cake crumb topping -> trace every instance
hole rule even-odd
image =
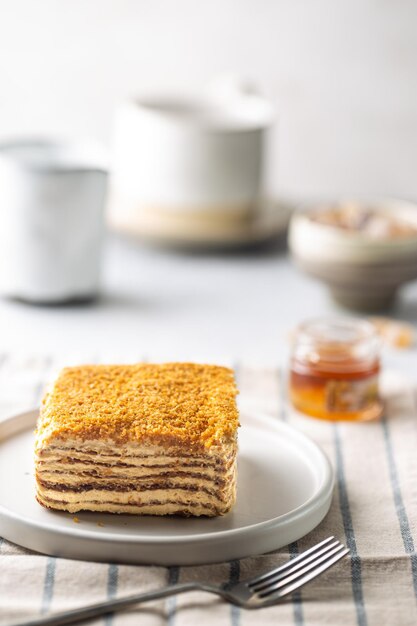
[[[37,429],[37,447],[42,446],[56,438],[97,439],[111,440],[118,444],[147,441],[157,443],[171,442],[178,445],[210,447],[228,441],[235,436],[238,425],[238,413],[236,405],[237,392],[233,371],[226,367],[189,363],[141,364],[131,365],[85,365],[63,369],[51,390],[44,397]]]

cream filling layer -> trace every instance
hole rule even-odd
[[[211,481],[226,480],[234,470],[234,463],[228,464],[230,466],[216,469],[196,466],[189,467],[181,464],[159,465],[122,466],[114,465],[105,465],[93,462],[87,463],[69,463],[64,459],[57,459],[53,461],[48,460],[36,461],[36,471],[40,474],[55,472],[64,475],[92,475],[107,478],[139,478],[151,476],[155,477],[178,474],[183,476],[200,477]]]
[[[220,497],[228,491],[234,473],[229,473],[226,481],[221,484],[217,484],[213,481],[198,477],[181,476],[180,474],[172,474],[172,476],[154,477],[150,476],[139,479],[132,477],[121,478],[107,477],[87,476],[68,474],[63,475],[50,472],[45,472],[41,473],[37,472],[37,480],[41,483],[48,483],[49,487],[56,486],[58,491],[60,486],[70,489],[88,488],[89,485],[94,485],[104,490],[114,487],[115,490],[140,490],[151,489],[155,486],[160,486],[166,488],[171,488],[177,486],[193,489],[203,489],[207,492],[216,493]]]
[[[88,502],[87,505],[73,504],[68,504],[52,499],[43,499],[39,498],[42,504],[53,509],[65,511],[71,513],[77,513],[83,510],[96,512],[139,515],[173,515],[177,514],[197,516],[207,516],[212,517],[226,513],[229,509],[222,510],[204,506],[199,504],[195,505],[184,505],[180,503],[167,502],[162,504],[156,503],[138,506],[136,505],[127,505],[115,504],[111,502],[100,503],[94,502]]]
[[[122,463],[127,466],[131,465],[150,464],[158,465],[163,464],[177,464],[204,465],[208,467],[227,466],[232,462],[236,454],[236,450],[232,450],[227,456],[180,455],[176,454],[166,454],[157,451],[153,454],[145,454],[140,451],[136,453],[132,450],[130,454],[125,455],[106,453],[107,454],[94,450],[79,450],[64,448],[54,448],[38,451],[37,456],[40,460],[55,460],[65,458],[71,460],[109,464],[118,464]]]
[[[181,488],[159,489],[144,491],[132,491],[124,492],[108,490],[90,489],[85,492],[62,491],[40,486],[39,491],[47,497],[56,498],[58,495],[67,502],[76,502],[91,501],[104,502],[109,500],[115,503],[130,504],[138,504],[150,502],[155,500],[162,503],[167,500],[173,500],[185,503],[203,503],[215,505],[219,504],[219,499],[215,496],[206,493],[201,491],[193,492]]]
[[[145,458],[157,456],[176,458],[182,461],[191,458],[209,462],[223,462],[235,454],[237,450],[237,443],[236,438],[211,447],[188,447],[176,445],[159,445],[144,442],[120,444],[110,441],[70,439],[55,438],[49,443],[42,445],[42,440],[36,450],[39,456],[44,456],[56,452],[60,455],[73,451],[79,454],[85,454],[90,458],[96,455],[122,458],[137,457]]]
[[[128,445],[110,448],[108,443],[88,441],[84,442],[69,440],[38,451],[36,459],[36,472],[39,501],[49,507],[70,512],[84,510],[108,512],[166,515],[184,512],[191,515],[218,515],[227,512],[235,501],[235,462],[237,447],[235,441],[193,454],[185,452],[177,447],[165,447],[150,445]]]

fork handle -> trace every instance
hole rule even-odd
[[[171,585],[158,590],[133,595],[122,598],[113,599],[74,609],[42,617],[37,618],[33,620],[13,624],[12,626],[62,626],[104,615],[105,614],[128,608],[142,602],[146,602],[195,590],[200,590],[222,594],[221,589],[200,583],[192,582],[188,583]]]

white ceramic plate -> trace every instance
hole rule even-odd
[[[118,214],[110,214],[109,219],[111,227],[120,232],[147,242],[170,248],[189,250],[207,249],[212,250],[235,249],[267,243],[275,240],[286,233],[293,208],[289,203],[275,200],[264,200],[252,220],[228,224],[204,223],[199,225],[196,221],[189,223],[183,218],[177,222],[157,216],[152,220],[149,214],[143,217],[138,213],[122,219]]]
[[[94,513],[78,513],[79,523],[74,522],[74,515],[46,510],[35,501],[33,467],[33,430],[38,411],[33,411],[13,417],[0,424],[0,535],[13,542],[42,553],[76,559],[148,564],[181,565],[219,562],[272,551],[300,538],[315,528],[328,512],[333,492],[333,472],[328,460],[317,446],[302,434],[275,419],[244,410],[240,413],[242,425],[239,434],[239,470],[237,503],[232,512],[225,516],[216,518],[162,518]]]

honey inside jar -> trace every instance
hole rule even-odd
[[[299,327],[293,349],[290,367],[289,393],[292,404],[297,410],[313,417],[335,421],[341,420],[362,421],[375,419],[381,416],[382,406],[379,394],[378,380],[380,369],[380,343],[374,326],[366,321],[353,319],[335,318],[307,322]]]

